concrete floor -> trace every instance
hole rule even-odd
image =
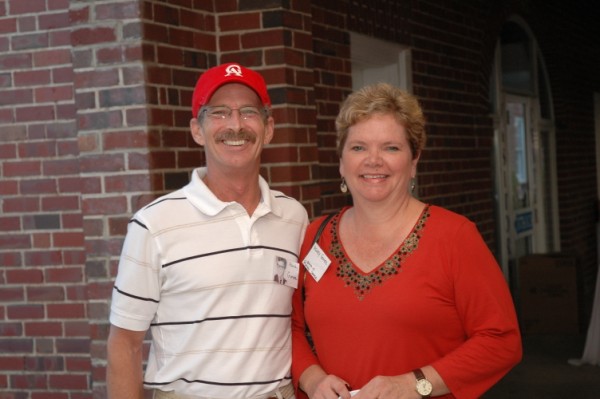
[[[600,399],[600,366],[585,365],[579,366],[571,366],[567,360],[581,357],[585,341],[585,335],[532,335],[523,337],[523,344],[524,352],[523,361],[512,370],[495,386],[481,398],[486,399]]]

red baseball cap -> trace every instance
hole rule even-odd
[[[227,63],[209,69],[201,74],[197,82],[193,93],[192,102],[192,111],[193,117],[197,117],[200,108],[208,102],[210,98],[218,88],[225,84],[232,83],[240,83],[247,86],[256,92],[265,106],[270,106],[271,102],[269,97],[264,79],[259,73],[244,67],[236,63]]]

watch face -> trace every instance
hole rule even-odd
[[[417,381],[416,388],[417,391],[420,395],[425,396],[430,395],[432,391],[432,384],[427,380],[425,379],[421,379]]]

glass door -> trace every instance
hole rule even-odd
[[[532,150],[533,144],[531,130],[531,123],[529,99],[525,98],[510,97],[506,103],[506,126],[507,164],[505,169],[508,174],[507,185],[507,197],[508,239],[508,257],[512,261],[533,252],[533,241],[535,217],[534,207],[535,195],[533,152]]]

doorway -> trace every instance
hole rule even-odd
[[[536,253],[559,252],[558,217],[554,128],[550,92],[543,61],[531,34],[521,21],[511,19],[503,28],[496,56],[495,69],[492,79],[492,102],[495,118],[494,156],[495,178],[495,197],[497,224],[497,256],[506,278],[514,290],[518,287],[517,275],[518,261],[523,256]]]

